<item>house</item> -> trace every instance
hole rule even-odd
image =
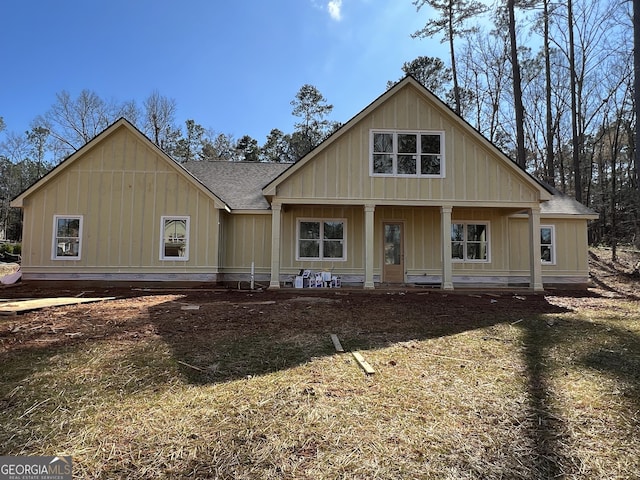
[[[23,254],[23,280],[164,281],[225,283],[254,280],[278,289],[301,270],[330,271],[345,283],[371,288],[381,284],[435,284],[446,290],[464,286],[528,286],[536,292],[551,284],[584,285],[588,282],[587,222],[597,217],[592,211],[535,180],[414,79],[408,76],[369,105],[320,145],[295,164],[202,162],[176,163],[125,119],[120,119],[13,200],[12,206],[24,209]]]

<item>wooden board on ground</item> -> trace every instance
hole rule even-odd
[[[336,351],[342,353],[344,352],[344,349],[341,344],[336,334],[330,334],[332,342],[333,342],[334,346]]]
[[[117,297],[86,298],[68,297],[59,297],[57,298],[49,298],[22,300],[17,300],[0,303],[0,315],[12,315],[17,313],[49,307],[56,306],[70,305],[84,303],[96,302],[106,300],[112,300]]]
[[[359,352],[352,352],[353,355],[356,360],[364,371],[368,374],[373,374],[376,372],[373,368],[364,358]]]

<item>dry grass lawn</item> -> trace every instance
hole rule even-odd
[[[639,256],[626,252],[616,265],[608,260],[606,251],[592,252],[595,285],[584,293],[552,291],[545,295],[498,292],[444,294],[428,290],[365,292],[345,289],[322,292],[124,291],[95,291],[87,296],[119,296],[110,302],[43,309],[0,320],[0,443],[3,455],[73,455],[74,478],[385,479],[411,478],[430,479],[622,479],[637,478],[640,466],[640,282],[627,273]],[[336,333],[347,351],[359,351],[377,372],[367,377],[349,353],[336,354],[329,334]],[[1,298],[51,294],[22,286],[0,290]],[[82,293],[66,290],[64,296]]]

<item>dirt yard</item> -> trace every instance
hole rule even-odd
[[[419,318],[422,311],[432,317],[445,319],[463,326],[481,319],[481,323],[507,321],[526,314],[547,313],[551,307],[543,295],[532,295],[523,290],[444,293],[436,289],[420,288],[400,288],[365,291],[358,289],[283,289],[279,291],[252,291],[217,288],[145,288],[125,286],[100,288],[81,286],[59,288],[55,285],[34,287],[27,284],[0,287],[0,298],[9,299],[59,297],[117,297],[104,302],[39,309],[19,315],[14,322],[7,317],[0,328],[0,351],[6,352],[31,346],[60,346],[107,338],[112,341],[160,335],[187,350],[196,344],[208,344],[210,336],[218,338],[225,327],[242,329],[244,336],[249,333],[264,334],[269,331],[296,335],[302,323],[307,332],[311,329],[325,332],[349,329],[362,330],[370,341],[392,342],[402,339],[388,338],[387,326],[390,319]],[[609,250],[592,250],[590,259],[592,286],[587,292],[548,291],[547,295],[568,296],[578,302],[581,296],[628,297],[637,300],[640,295],[640,279],[630,275],[640,256],[636,253],[620,252],[618,263],[612,264]],[[407,324],[407,332],[415,329],[417,325]]]
[[[251,292],[226,289],[35,287],[28,284],[0,287],[0,305],[11,299],[59,297],[116,297],[93,303],[41,308],[14,315],[0,315],[0,441],[5,455],[73,455],[74,478],[110,478],[359,479],[430,478],[436,479],[633,478],[640,469],[640,403],[640,279],[634,271],[639,253],[621,252],[618,262],[612,263],[609,250],[591,250],[592,288],[579,292],[552,290],[537,295],[521,290],[443,292],[435,289],[312,289]],[[328,334],[337,333],[347,352],[360,351],[377,372],[367,376],[349,354],[337,354]]]

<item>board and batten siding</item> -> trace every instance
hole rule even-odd
[[[479,136],[461,127],[443,107],[429,101],[413,86],[407,86],[361,119],[327,146],[319,151],[315,157],[278,185],[276,195],[283,201],[308,199],[334,201],[344,201],[353,200],[397,203],[407,201],[436,205],[446,202],[466,203],[482,202],[487,206],[530,203],[539,201],[539,190],[524,178],[523,174],[505,158],[498,157]],[[370,175],[370,131],[379,129],[404,130],[443,131],[445,135],[444,156],[445,178],[374,177]]]
[[[543,280],[547,283],[587,283],[589,276],[587,226],[587,220],[582,218],[574,219],[564,217],[560,219],[541,217],[540,225],[552,225],[555,230],[555,264],[542,264]],[[527,275],[529,266],[528,262],[529,254],[528,245],[529,225],[527,218],[514,217],[509,219],[509,245],[511,272],[515,275]]]
[[[229,214],[225,212],[221,212],[221,231],[220,272],[224,281],[232,281],[247,280],[251,272],[251,265],[254,264],[254,272],[258,281],[268,281],[270,277],[272,219],[270,211],[258,212],[252,213],[248,212]]]
[[[287,206],[282,216],[281,261],[281,274],[293,275],[303,268],[314,271],[329,270],[335,274],[344,275],[354,280],[364,275],[364,210],[362,206],[341,207],[337,206]],[[383,250],[383,226],[385,222],[400,222],[403,226],[405,276],[408,282],[432,282],[440,279],[442,272],[442,242],[440,208],[429,207],[377,206],[374,215],[374,276],[378,282],[382,274]],[[505,277],[510,271],[508,216],[506,212],[497,209],[477,208],[454,208],[451,221],[484,222],[489,223],[490,249],[491,254],[489,262],[453,262],[453,275],[468,277]],[[299,219],[345,219],[347,223],[347,248],[346,261],[296,261],[297,223]]]
[[[215,208],[213,199],[167,159],[128,128],[121,127],[97,144],[84,152],[64,169],[64,175],[54,175],[39,189],[29,195],[24,202],[25,215],[23,271],[26,278],[38,278],[38,274],[54,271],[88,278],[92,275],[126,274],[135,279],[136,275],[153,274],[162,279],[163,275],[182,274],[181,279],[202,279],[216,273],[218,268],[219,210]],[[52,260],[53,215],[83,215],[83,233],[80,260]],[[190,216],[189,257],[188,261],[174,261],[160,260],[161,228],[161,216]]]

